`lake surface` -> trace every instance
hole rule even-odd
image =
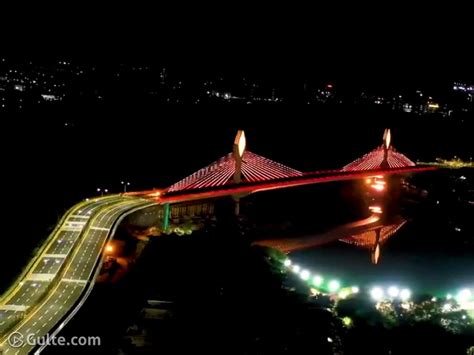
[[[459,176],[466,176],[465,172],[456,171],[448,173],[439,173],[425,177],[421,184],[432,183],[434,178],[439,189],[430,188],[430,199],[414,213],[408,212],[396,221],[386,224],[381,230],[378,242],[376,231],[370,231],[326,243],[310,249],[296,251],[290,254],[291,260],[314,274],[322,275],[325,279],[332,278],[340,280],[343,285],[357,285],[363,287],[395,285],[408,288],[417,293],[428,293],[441,296],[451,293],[456,293],[460,288],[467,287],[474,289],[474,239],[472,217],[474,217],[472,201],[469,200],[472,192],[472,173],[468,172],[467,178],[459,180]],[[442,192],[448,189],[452,193],[448,195]],[[464,190],[459,187],[459,183],[464,184]]]

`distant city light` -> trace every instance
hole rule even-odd
[[[295,273],[299,273],[300,269],[300,266],[298,265],[293,265],[293,270]]]
[[[284,262],[284,266],[289,267],[291,264],[291,260],[290,259],[286,259]]]

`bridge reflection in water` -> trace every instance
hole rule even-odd
[[[353,245],[361,248],[370,250],[372,263],[376,264],[380,261],[381,248],[407,221],[401,217],[396,217],[390,224],[384,224],[378,215],[375,214],[367,218],[354,222],[346,224],[321,234],[289,238],[267,239],[254,242],[255,245],[265,246],[277,249],[285,253],[290,253],[306,249],[309,249],[338,241]]]
[[[399,222],[376,228],[377,229],[368,231],[355,235],[340,239],[340,241],[346,243],[354,245],[358,247],[370,250],[372,264],[378,264],[381,254],[381,249],[384,244],[407,222],[405,219],[401,219]]]

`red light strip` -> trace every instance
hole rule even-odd
[[[229,154],[216,161],[208,166],[185,178],[168,188],[167,192],[175,192],[179,191],[220,186],[230,183],[235,172],[235,160],[232,153]],[[242,161],[242,173],[244,177],[244,181],[251,181],[249,182],[271,180],[286,178],[293,176],[302,176],[301,172],[248,151],[245,151]]]
[[[371,169],[380,168],[384,160],[384,146],[382,145],[358,159],[347,165],[343,167],[342,171],[353,171],[366,170]],[[409,159],[404,155],[398,152],[391,146],[390,146],[387,153],[387,162],[390,168],[398,168],[411,166],[415,166],[415,163]]]
[[[301,176],[297,176],[264,183],[260,182],[249,182],[237,185],[233,184],[228,184],[214,188],[210,190],[200,190],[175,192],[162,195],[157,201],[165,203],[175,203],[198,199],[213,198],[243,193],[253,193],[258,191],[262,191],[314,184],[334,181],[338,181],[358,179],[376,175],[399,174],[435,170],[437,167],[405,167],[401,168],[379,169],[366,171],[350,172],[341,170],[337,173],[326,176],[320,176],[321,172],[308,173]]]

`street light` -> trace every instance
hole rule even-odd
[[[130,186],[130,182],[125,181],[121,181],[121,185],[123,185],[124,191],[125,192],[127,192],[127,186]]]
[[[100,195],[103,196],[105,192],[106,195],[109,191],[107,190],[109,189],[105,189],[97,188],[97,192],[102,194]]]

